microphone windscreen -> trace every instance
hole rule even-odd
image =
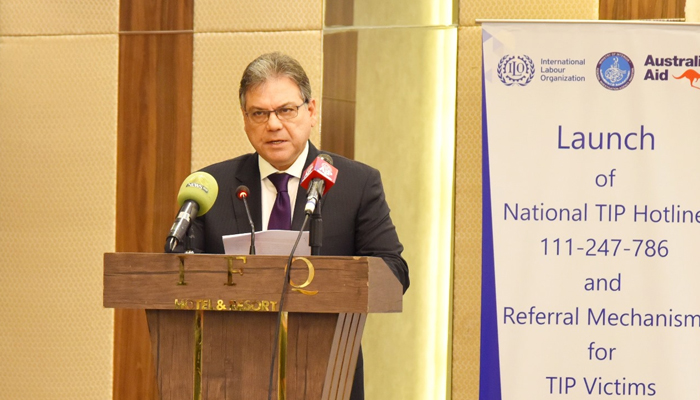
[[[307,168],[302,175],[300,184],[303,188],[308,190],[310,184],[312,180],[317,178],[322,179],[325,183],[323,195],[325,195],[334,184],[337,178],[338,170],[332,164],[332,158],[330,163],[325,160],[323,156],[330,157],[325,154],[322,154],[317,157],[314,160]]]
[[[244,185],[240,185],[236,190],[236,196],[239,200],[243,200],[245,198],[249,197],[250,193],[250,191],[248,187]]]
[[[218,195],[218,184],[213,176],[205,172],[199,171],[191,174],[183,181],[177,199],[180,206],[189,200],[195,201],[199,206],[199,210],[197,216],[202,216],[211,209]]]

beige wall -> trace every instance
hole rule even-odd
[[[3,183],[0,194],[0,244],[0,304],[4,305],[0,317],[0,397],[10,399],[106,399],[111,397],[113,323],[113,312],[102,308],[102,252],[114,251],[118,40],[117,36],[118,0],[84,0],[69,2],[26,0],[0,0],[0,171]]]
[[[450,297],[454,152],[454,123],[456,46],[457,30],[451,27],[414,29],[400,28],[361,30],[358,37],[357,111],[355,139],[355,158],[381,170],[386,195],[399,236],[405,248],[403,255],[409,265],[411,286],[404,296],[403,313],[396,315],[370,315],[364,340],[367,394],[369,399],[393,399],[416,400],[445,398],[448,389]]]
[[[686,0],[685,9],[685,20],[688,22],[696,23],[700,22],[700,0]]]

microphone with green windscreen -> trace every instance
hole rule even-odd
[[[181,206],[174,223],[166,240],[166,244],[165,248],[166,252],[174,252],[179,243],[183,242],[188,229],[191,223],[195,218],[203,215],[211,209],[218,195],[218,185],[214,177],[206,172],[199,171],[191,174],[183,181],[177,197],[178,202]]]

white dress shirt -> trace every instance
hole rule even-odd
[[[286,173],[292,176],[288,182],[288,193],[290,198],[292,219],[294,213],[295,203],[301,177],[309,149],[309,143],[307,141],[304,149],[294,163],[286,171],[279,171],[268,162],[258,155],[259,168],[261,179],[262,225],[267,231],[269,220],[277,195],[277,191],[273,183],[267,177],[274,173]]]

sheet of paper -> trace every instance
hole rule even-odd
[[[257,255],[289,255],[298,235],[298,231],[276,230],[268,230],[255,233],[255,246]],[[225,254],[233,254],[240,255],[249,254],[251,237],[250,233],[242,233],[244,234],[227,235],[222,237],[225,250]],[[309,231],[304,231],[294,254],[296,256],[306,256],[310,255],[309,238]]]

